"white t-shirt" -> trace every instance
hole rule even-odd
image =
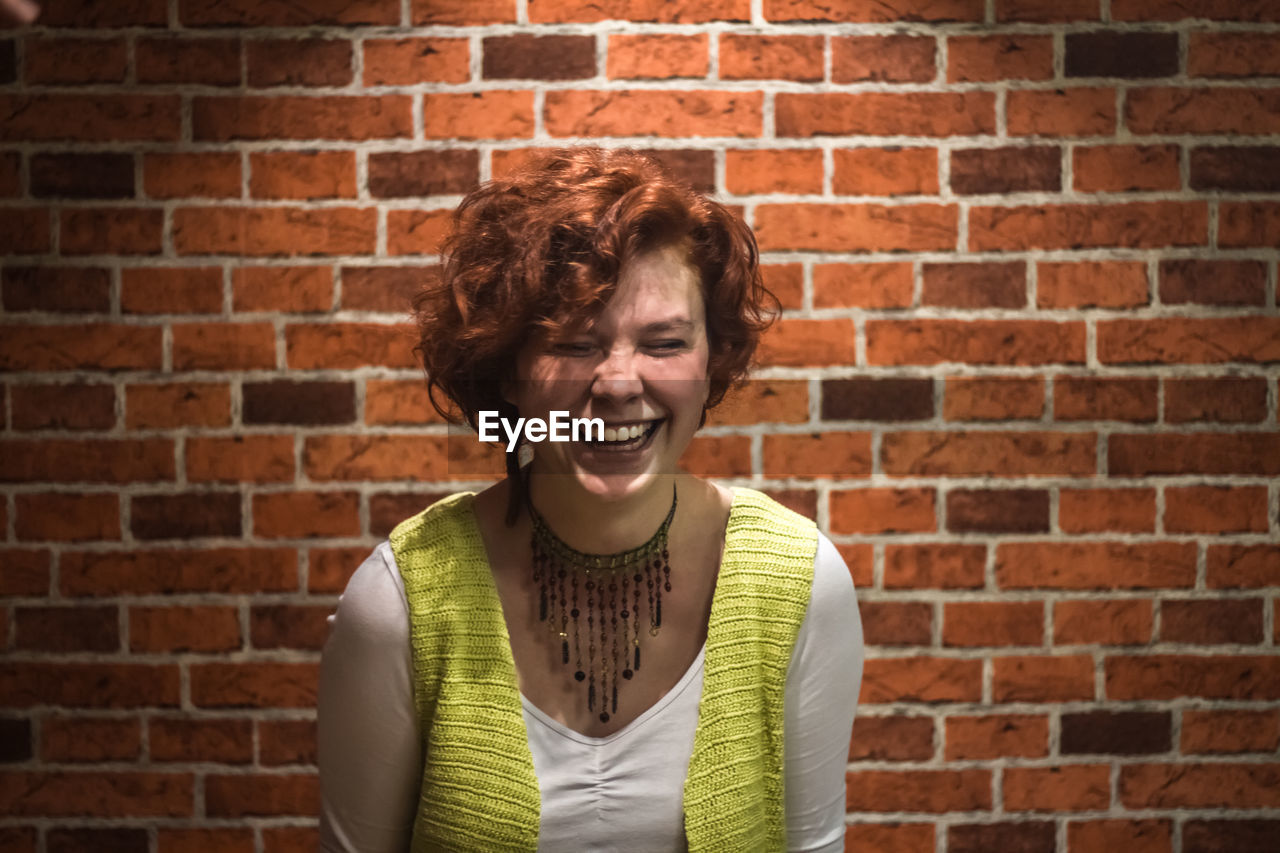
[[[403,853],[409,848],[422,779],[422,747],[413,696],[413,672],[407,599],[389,543],[383,543],[354,573],[332,617],[321,663],[318,724],[319,772],[322,795],[321,848],[326,853]],[[643,853],[687,850],[683,827],[683,788],[693,744],[703,680],[705,645],[687,672],[663,698],[625,728],[605,738],[586,737],[549,718],[522,696],[523,714],[541,794],[539,850]],[[843,851],[847,749],[864,664],[862,630],[849,571],[833,544],[820,533],[811,599],[795,645],[787,677],[784,704],[785,815],[789,851]]]

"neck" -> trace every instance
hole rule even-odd
[[[644,492],[617,500],[605,501],[585,492],[572,482],[564,483],[567,478],[556,475],[539,475],[534,469],[528,473],[530,500],[535,508],[559,539],[576,550],[593,554],[610,554],[636,547],[651,538],[671,510],[673,483],[680,494],[680,505],[684,505],[688,492],[684,478],[689,475],[670,475],[660,477]]]

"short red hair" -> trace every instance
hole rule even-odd
[[[761,282],[756,241],[747,226],[723,206],[675,180],[656,162],[633,151],[578,148],[555,151],[507,178],[488,182],[467,196],[455,211],[441,281],[422,290],[414,302],[420,336],[419,351],[427,372],[431,402],[445,418],[456,419],[435,398],[440,390],[474,429],[480,410],[515,414],[501,395],[502,382],[512,376],[516,357],[534,329],[559,332],[563,316],[587,317],[605,305],[615,289],[621,264],[633,254],[682,241],[690,243],[689,260],[701,278],[709,344],[710,409],[745,378],[761,333],[772,321],[779,303]]]

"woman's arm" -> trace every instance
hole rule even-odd
[[[850,735],[860,687],[864,654],[862,630],[851,576],[838,551],[826,536],[820,533],[810,603],[793,652],[786,685],[784,713],[785,802],[789,851],[836,853],[844,850],[845,780]]]
[[[354,573],[330,622],[330,630],[321,661],[318,712],[319,773],[322,798],[320,829],[321,850],[327,853],[402,853],[409,847],[422,773],[421,745],[413,696],[408,610],[388,543],[382,544]]]

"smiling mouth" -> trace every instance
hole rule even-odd
[[[606,427],[604,441],[583,441],[583,445],[591,450],[608,453],[636,451],[647,447],[666,418],[651,421],[644,425],[638,424],[620,428]]]

